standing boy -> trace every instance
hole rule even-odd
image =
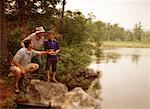
[[[48,39],[49,40],[45,41],[45,49],[46,51],[50,51],[50,53],[52,53],[47,55],[46,66],[46,71],[48,79],[48,83],[50,80],[50,70],[49,72],[50,68],[50,65],[52,65],[52,70],[53,78],[52,78],[54,82],[58,83],[56,82],[58,82],[55,77],[56,73],[57,64],[58,60],[58,54],[60,50],[59,47],[58,43],[54,38],[55,32],[53,31],[48,31]]]

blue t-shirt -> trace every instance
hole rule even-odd
[[[57,41],[55,40],[48,40],[44,42],[46,52],[48,50],[54,50],[55,51],[59,49],[59,46]],[[58,55],[52,55],[48,54],[47,57],[47,59],[56,60],[58,60]]]

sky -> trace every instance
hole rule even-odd
[[[134,25],[140,21],[141,21],[143,28],[143,29],[150,30],[150,0],[66,0],[67,3],[66,4],[65,10],[70,10],[74,11],[77,10],[81,11],[86,17],[91,11],[96,17],[96,20],[100,20],[104,22],[109,22],[112,24],[118,23],[121,26],[127,29],[133,29]]]

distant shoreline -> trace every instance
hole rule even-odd
[[[103,41],[102,44],[102,48],[110,48],[119,47],[132,48],[150,48],[150,43],[148,42],[130,42],[116,41]]]

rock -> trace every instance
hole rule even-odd
[[[86,72],[85,78],[93,77],[97,77],[98,75],[99,74],[91,69],[87,69]]]
[[[82,69],[79,71],[72,71],[68,73],[60,73],[62,74],[61,77],[62,77],[61,80],[57,79],[60,81],[65,84],[68,88],[70,90],[74,89],[76,87],[81,87],[85,90],[87,90],[92,81],[94,80],[96,80],[94,79],[98,77],[98,73],[93,71],[94,70],[88,69]]]
[[[50,103],[52,99],[59,97],[63,95],[68,92],[68,91],[67,87],[63,84],[59,83],[51,83],[51,82],[49,83],[44,81],[36,80],[31,80],[31,81],[28,87],[27,88],[27,93],[25,94],[25,98],[23,99],[27,99],[28,103],[37,104],[42,104],[48,106]]]
[[[93,97],[89,95],[80,87],[77,87],[75,88],[69,92],[62,96],[58,98],[54,99],[52,99],[51,106],[54,107],[61,107],[61,109],[102,109],[98,106],[100,106],[100,100],[96,99]]]
[[[96,78],[91,84],[87,91],[86,91],[89,95],[98,100],[101,100],[100,96],[101,92],[101,86],[99,80],[100,82],[99,78]]]

